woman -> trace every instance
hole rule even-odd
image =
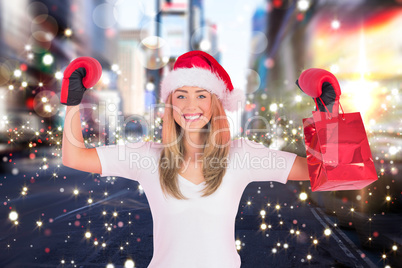
[[[242,102],[241,91],[234,89],[229,76],[219,63],[209,54],[199,51],[193,51],[184,54],[177,59],[173,70],[163,80],[161,86],[161,96],[166,105],[163,118],[162,143],[149,142],[128,143],[124,145],[113,145],[86,149],[82,137],[78,106],[67,106],[63,140],[63,164],[69,167],[87,172],[98,173],[102,176],[118,176],[138,181],[144,189],[150,205],[154,223],[154,254],[149,267],[240,267],[241,261],[235,246],[234,224],[240,199],[246,186],[252,181],[273,181],[285,183],[289,180],[309,180],[306,159],[292,153],[272,150],[260,144],[244,139],[230,140],[229,124],[225,112],[235,110],[237,104]],[[62,91],[62,102],[68,105],[77,105],[83,96],[78,93],[95,84],[98,76],[89,73],[99,69],[94,62],[86,61],[87,65],[74,62],[66,69]],[[84,79],[80,89],[73,90],[75,81]]]

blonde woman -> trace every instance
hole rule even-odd
[[[184,54],[177,59],[173,69],[161,83],[161,96],[165,104],[162,133],[162,144],[150,141],[98,147],[94,149],[86,149],[82,137],[78,106],[85,89],[94,84],[98,75],[93,73],[99,69],[93,61],[84,60],[92,66],[72,65],[66,69],[63,85],[64,97],[61,102],[68,105],[65,121],[62,152],[64,165],[78,170],[101,174],[101,176],[116,176],[138,181],[146,192],[153,218],[154,250],[153,257],[148,267],[206,267],[211,268],[240,267],[241,260],[235,246],[235,219],[240,199],[246,186],[252,181],[275,181],[283,184],[290,180],[309,180],[309,176],[306,159],[289,152],[272,150],[260,144],[244,139],[231,140],[228,121],[225,112],[235,110],[243,98],[241,91],[234,89],[229,76],[220,64],[209,54],[199,51],[193,51]],[[70,82],[85,79],[91,82],[82,83],[75,87]]]

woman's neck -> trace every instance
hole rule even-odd
[[[204,133],[188,133],[183,137],[184,139],[184,154],[185,160],[195,161],[201,157],[204,151],[204,147],[205,139],[206,139],[205,135],[201,135]]]

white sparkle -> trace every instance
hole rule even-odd
[[[134,261],[130,259],[128,259],[124,264],[124,268],[134,268],[135,266]]]
[[[91,236],[91,234],[88,230],[85,234],[85,235],[86,238],[90,238]]]
[[[306,193],[304,192],[302,192],[302,194],[301,192],[299,196],[300,200],[305,201],[308,197]]]
[[[18,218],[18,213],[15,211],[11,211],[9,214],[9,219],[12,221],[16,221]]]
[[[324,234],[327,236],[330,236],[332,232],[331,231],[331,230],[327,228],[327,229],[324,230]]]

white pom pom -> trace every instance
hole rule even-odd
[[[245,95],[243,91],[239,89],[235,88],[232,91],[226,90],[223,102],[223,106],[225,110],[230,111],[235,111],[239,109],[240,108],[244,107],[245,103]]]

